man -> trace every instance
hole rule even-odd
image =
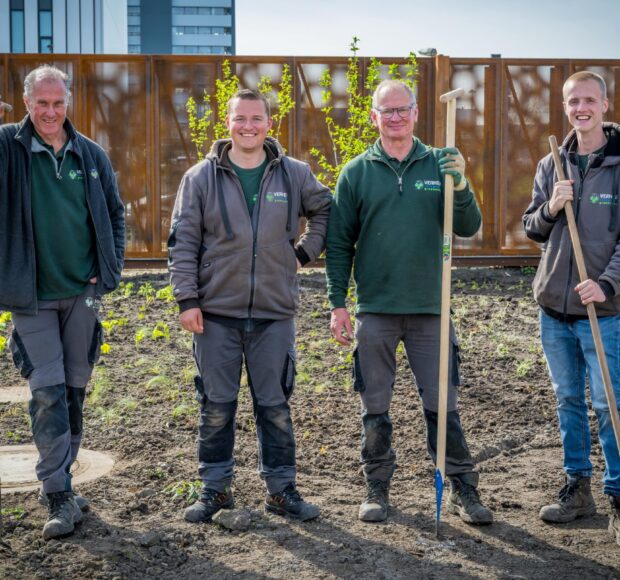
[[[55,67],[42,66],[27,74],[24,83],[24,100],[28,113],[21,123],[0,127],[0,309],[11,311],[14,328],[10,343],[14,362],[29,383],[32,397],[29,404],[34,442],[39,452],[36,474],[42,485],[41,502],[49,506],[49,516],[43,530],[45,540],[71,533],[82,517],[80,507],[87,508],[87,501],[72,492],[70,468],[77,456],[82,436],[82,412],[85,390],[98,356],[102,335],[97,313],[101,294],[115,289],[119,283],[124,253],[124,207],[120,199],[113,170],[103,149],[76,131],[65,115],[70,99],[67,75]]]
[[[533,285],[535,298],[540,306],[541,339],[558,405],[557,409],[564,456],[563,465],[567,477],[557,502],[542,508],[539,517],[548,522],[566,522],[595,513],[595,505],[590,489],[592,466],[590,459],[591,441],[585,391],[585,379],[587,374],[593,407],[598,421],[599,438],[606,466],[603,478],[603,492],[609,496],[611,509],[610,530],[620,545],[620,459],[586,308],[587,304],[595,304],[603,343],[616,400],[620,402],[620,242],[620,220],[618,216],[618,197],[620,190],[620,125],[602,122],[608,103],[604,78],[586,70],[569,76],[563,87],[564,110],[572,129],[563,142],[560,152],[567,180],[556,181],[551,153],[539,162],[533,188],[533,198],[523,218],[526,234],[533,240],[544,244],[544,250]],[[580,283],[573,254],[564,207],[568,201],[573,202],[581,244],[589,278]]]
[[[367,484],[367,497],[359,509],[359,519],[368,522],[384,521],[388,514],[390,481],[396,466],[392,440],[392,425],[389,414],[396,369],[395,353],[399,342],[403,342],[422,400],[427,428],[427,443],[432,459],[436,459],[441,291],[443,204],[443,176],[450,173],[455,179],[454,232],[462,236],[473,236],[479,228],[481,217],[473,194],[464,176],[465,162],[457,149],[431,149],[413,135],[419,111],[412,90],[402,81],[388,80],[380,83],[373,94],[371,120],[381,136],[372,147],[345,166],[338,179],[328,232],[326,261],[332,335],[340,344],[349,345],[353,329],[345,304],[352,266],[357,298],[354,361],[354,388],[361,397],[363,426],[361,460]],[[451,327],[452,346],[447,425],[446,472],[453,486],[448,508],[470,524],[491,524],[493,514],[481,504],[477,490],[478,478],[463,433],[457,408],[455,387],[458,383],[458,350],[454,331]]]
[[[203,483],[202,497],[185,511],[185,519],[192,522],[208,521],[217,510],[233,506],[231,486],[234,473],[233,453],[238,391],[244,361],[253,400],[259,451],[259,472],[267,487],[266,510],[303,521],[318,517],[320,508],[303,501],[296,489],[295,445],[289,405],[295,378],[294,315],[298,301],[297,268],[317,258],[323,249],[331,198],[330,191],[317,181],[306,164],[285,156],[279,143],[267,135],[272,125],[269,103],[258,91],[240,90],[229,101],[226,122],[231,138],[215,142],[207,159],[190,169],[182,179],[173,212],[169,246],[171,281],[180,309],[180,326],[194,334],[194,354],[199,374],[195,382],[201,407],[198,448],[199,474]],[[294,246],[300,215],[307,218],[306,231]]]
[[[455,180],[454,233],[463,236],[473,236],[481,224],[480,212],[464,175],[465,161],[456,148],[432,149],[413,135],[419,111],[412,91],[404,82],[389,80],[380,83],[373,95],[370,117],[379,134],[379,139],[370,149],[347,164],[338,178],[327,238],[327,275],[332,335],[340,344],[349,345],[353,329],[345,305],[350,275],[353,268],[357,298],[354,361],[354,389],[359,392],[362,404],[362,462],[368,493],[359,510],[359,520],[370,522],[384,521],[388,514],[390,481],[396,465],[396,455],[392,447],[392,425],[389,412],[396,369],[396,348],[402,340],[422,401],[427,429],[427,446],[432,459],[436,461],[443,214],[443,176],[450,173]],[[492,513],[481,504],[477,489],[478,479],[460,422],[456,399],[456,387],[459,383],[458,352],[455,333],[451,327],[452,346],[446,453],[446,473],[453,485],[448,508],[470,524],[492,523]]]

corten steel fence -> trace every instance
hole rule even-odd
[[[468,161],[467,173],[482,209],[484,225],[474,239],[456,240],[455,255],[456,262],[499,264],[524,264],[536,262],[540,249],[524,237],[520,218],[530,199],[532,182],[537,161],[548,152],[547,136],[554,133],[560,140],[569,129],[562,109],[562,83],[569,74],[587,68],[604,76],[611,96],[607,119],[614,119],[614,111],[620,111],[620,60],[482,59],[438,57],[419,59],[418,100],[421,112],[415,133],[425,142],[441,147],[445,138],[445,111],[438,101],[439,95],[459,86],[467,91],[457,104],[457,144]],[[15,106],[7,121],[18,121],[26,112],[21,98],[24,76],[39,64],[51,62],[72,76],[73,102],[69,114],[78,128],[107,149],[116,172],[127,211],[127,258],[142,263],[166,258],[166,240],[176,191],[182,175],[197,159],[189,134],[185,104],[190,95],[200,101],[204,91],[215,94],[215,80],[221,76],[223,57],[96,55],[57,55],[49,56],[0,54],[0,95]],[[293,97],[297,105],[282,129],[281,140],[289,153],[316,166],[309,152],[313,146],[328,154],[332,148],[322,112],[322,89],[319,84],[322,72],[328,67],[332,76],[333,116],[343,122],[346,118],[346,58],[304,57],[236,57],[227,57],[243,86],[255,88],[262,75],[270,75],[275,86],[280,82],[283,64],[288,64],[293,74]],[[361,58],[361,83],[370,60]],[[394,62],[404,65],[404,59],[381,59],[385,67]]]

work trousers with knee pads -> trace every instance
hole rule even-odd
[[[269,493],[278,493],[296,478],[294,433],[288,401],[293,391],[295,378],[294,319],[275,321],[251,331],[233,327],[206,319],[204,323],[204,334],[194,334],[194,355],[199,374],[195,381],[197,396],[201,406],[198,444],[199,474],[204,487],[224,491],[232,484],[235,463],[233,456],[237,402],[243,363],[246,369],[249,388],[252,396],[258,448],[258,468],[260,476],[264,479]]]
[[[83,294],[66,299],[40,301],[37,315],[12,314],[14,328],[10,342],[14,362],[24,378],[28,380],[31,392],[29,407],[34,441],[39,453],[36,469],[37,476],[43,483],[43,489],[47,494],[71,489],[70,467],[77,457],[82,438],[83,423],[82,416],[86,385],[92,373],[93,366],[97,362],[103,337],[98,315],[100,301],[95,294],[95,285],[89,285]]]
[[[434,463],[436,459],[440,324],[440,317],[435,315],[394,315],[361,313],[357,315],[356,332],[356,347],[354,353],[354,390],[359,393],[362,405],[362,442],[361,461],[366,479],[388,481],[392,477],[396,464],[396,454],[392,446],[392,424],[389,413],[394,387],[396,368],[396,351],[398,344],[402,341],[422,402],[427,431],[427,448]],[[479,480],[462,429],[457,408],[457,386],[460,382],[459,367],[459,351],[454,328],[450,324],[451,351],[449,375],[446,456],[446,476],[457,477],[464,482],[476,486]]]

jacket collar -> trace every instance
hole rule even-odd
[[[216,161],[216,164],[230,168],[230,164],[228,154],[232,146],[232,140],[229,138],[225,139],[221,139],[214,142],[207,157]],[[280,161],[284,155],[283,148],[277,140],[268,136],[266,138],[263,146],[266,152],[268,161],[270,163],[275,160]]]
[[[413,138],[413,148],[409,155],[409,162],[412,162],[426,156],[430,153],[431,148],[423,143],[415,136]],[[378,138],[373,145],[371,145],[366,154],[369,160],[382,160],[387,162],[390,159],[384,150],[381,144],[380,138]]]
[[[34,126],[31,121],[29,115],[26,115],[18,125],[18,130],[14,137],[14,139],[21,143],[30,153],[33,141],[37,141],[34,137]],[[78,135],[71,122],[66,117],[63,127],[65,130],[71,143],[71,149],[77,154],[81,156],[80,144],[78,139]]]
[[[603,131],[607,138],[607,143],[602,153],[597,154],[596,158],[591,165],[593,167],[599,167],[606,161],[608,162],[604,164],[615,164],[620,162],[620,125],[612,122],[605,122],[603,125]],[[562,149],[564,149],[571,163],[577,164],[577,150],[578,144],[576,132],[573,128],[562,142]]]

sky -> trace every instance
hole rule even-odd
[[[488,57],[494,53],[506,58],[620,59],[620,0],[423,0],[236,0],[236,51],[237,55],[349,56],[349,46],[354,35],[359,38],[359,56],[404,57],[412,50],[418,54],[420,49],[434,47],[439,53],[454,57]]]

